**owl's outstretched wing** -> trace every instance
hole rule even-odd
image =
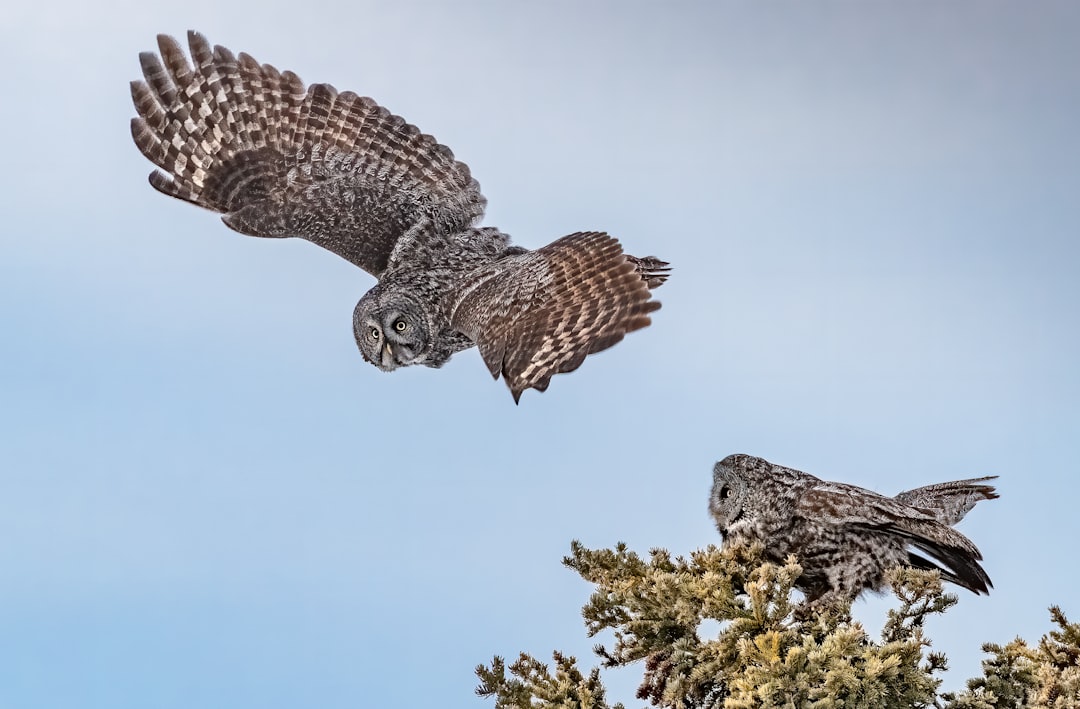
[[[929,556],[929,560],[909,551],[909,564],[919,568],[940,570],[943,578],[977,593],[987,593],[992,584],[987,574],[978,563],[982,558],[981,553],[966,536],[939,521],[932,512],[912,507],[898,500],[845,484],[822,481],[799,497],[795,512],[808,520],[827,518],[832,523],[895,535],[911,546]]]
[[[587,355],[606,349],[620,341],[626,334],[650,324],[649,314],[661,306],[650,298],[650,284],[657,285],[666,278],[666,264],[654,258],[639,259],[624,254],[618,240],[599,232],[574,233],[537,250],[509,255],[470,274],[469,283],[458,290],[450,301],[450,325],[475,341],[493,377],[503,376],[516,401],[527,387],[545,391],[553,375],[577,370]]]
[[[132,82],[131,91],[138,116],[131,121],[132,136],[140,151],[160,168],[149,175],[151,184],[163,193],[221,213],[226,224],[244,234],[268,237],[300,236],[330,250],[378,277],[387,267],[405,232],[420,223],[433,226],[424,233],[454,234],[480,218],[486,203],[466,165],[455,160],[450,150],[369,99],[337,90],[325,83],[306,87],[294,73],[259,64],[243,52],[238,58],[222,46],[212,47],[202,35],[189,31],[190,65],[175,39],[161,34],[158,38],[160,57],[150,52],[139,54],[145,80]]]

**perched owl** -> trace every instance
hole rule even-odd
[[[980,564],[981,554],[971,541],[952,528],[980,500],[998,498],[993,487],[984,483],[995,476],[936,484],[901,493],[893,499],[855,486],[828,481],[748,455],[736,453],[715,464],[709,509],[726,544],[762,542],[766,558],[778,563],[794,553],[804,570],[795,586],[805,592],[809,603],[825,603],[840,599],[852,600],[865,590],[882,591],[887,569],[899,565],[940,570],[942,578],[977,593],[988,593],[992,583]]]
[[[173,37],[158,36],[160,57],[150,52],[139,54],[144,80],[130,84],[137,117],[130,122],[134,141],[142,153],[160,168],[150,174],[150,184],[165,194],[222,213],[226,225],[242,234],[265,237],[301,237],[330,250],[379,279],[356,305],[352,324],[362,357],[384,371],[411,365],[442,366],[453,354],[476,344],[493,377],[503,376],[516,402],[527,387],[545,391],[553,374],[576,370],[587,355],[612,347],[628,333],[650,324],[649,314],[660,307],[649,292],[668,278],[668,264],[654,257],[639,258],[625,254],[617,240],[600,232],[577,232],[532,251],[511,245],[509,236],[493,228],[476,226],[487,203],[466,165],[455,160],[451,151],[371,100],[321,83],[306,87],[296,75],[210,45],[201,34],[189,32],[190,63]]]

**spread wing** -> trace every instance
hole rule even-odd
[[[995,499],[999,497],[994,487],[985,483],[996,478],[997,475],[930,485],[896,494],[895,499],[907,505],[918,507],[931,512],[942,524],[955,525],[981,500]]]
[[[618,240],[599,232],[574,233],[537,250],[509,255],[471,274],[470,283],[455,293],[450,306],[451,325],[475,341],[493,377],[503,376],[517,402],[525,389],[547,390],[552,375],[577,370],[587,355],[603,350],[619,342],[626,334],[650,324],[649,314],[661,306],[650,298],[649,284],[663,282],[666,264],[655,259],[635,259],[624,254]]]
[[[908,544],[931,557],[932,561],[909,551],[909,562],[914,567],[940,570],[943,578],[978,593],[987,593],[992,584],[987,574],[977,562],[983,557],[973,543],[962,534],[937,520],[932,512],[907,505],[902,502],[853,486],[823,481],[799,497],[795,513],[809,519],[825,517],[838,524],[896,535]]]
[[[144,79],[130,84],[138,116],[131,121],[132,136],[140,151],[161,169],[150,174],[150,184],[163,193],[221,213],[226,224],[244,234],[268,237],[300,236],[330,250],[378,277],[403,250],[403,237],[414,226],[427,235],[459,232],[482,216],[485,201],[465,164],[455,161],[450,150],[369,99],[337,90],[325,83],[306,87],[294,73],[259,64],[245,53],[237,57],[221,46],[211,48],[204,36],[189,31],[190,65],[174,38],[158,36],[160,56],[148,52],[140,55]]]

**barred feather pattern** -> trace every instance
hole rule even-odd
[[[539,249],[507,257],[476,271],[472,285],[458,292],[450,312],[451,324],[478,343],[481,354],[493,376],[503,375],[516,401],[526,387],[545,391],[553,374],[577,369],[587,355],[607,349],[624,338],[625,334],[651,324],[648,314],[661,307],[649,297],[648,281],[667,277],[664,265],[644,264],[641,259],[628,259],[617,241],[605,233],[579,231]]]
[[[977,478],[934,484],[898,493],[894,498],[904,504],[930,512],[940,523],[951,526],[960,522],[978,501],[1000,498],[994,487],[984,483],[996,479],[997,475]]]
[[[904,492],[893,499],[853,485],[829,481],[743,453],[727,457],[715,465],[709,510],[726,544],[763,543],[766,557],[778,563],[794,553],[804,570],[796,584],[813,604],[853,599],[863,592],[883,590],[887,569],[900,565],[939,571],[943,579],[979,594],[987,594],[993,583],[979,563],[983,557],[972,541],[951,527],[979,500],[998,498],[992,486],[982,484],[991,477],[937,484]]]
[[[320,83],[307,88],[297,75],[257,61],[242,52],[238,58],[222,46],[212,48],[202,34],[188,34],[191,64],[173,37],[158,36],[160,57],[150,52],[139,54],[145,80],[132,82],[131,91],[138,116],[131,121],[135,145],[161,169],[150,174],[150,184],[163,193],[225,214],[224,220],[231,228],[249,235],[274,237],[299,236],[316,242],[379,277],[391,265],[390,258],[410,226],[427,219],[433,232],[443,234],[461,231],[482,216],[485,202],[466,165],[455,160],[450,150],[370,99]]]
[[[532,252],[510,244],[509,237],[496,229],[476,227],[486,204],[475,179],[449,149],[370,99],[323,84],[305,85],[296,74],[210,44],[200,33],[188,32],[189,59],[176,39],[160,34],[157,53],[140,53],[143,79],[130,84],[137,116],[130,121],[137,148],[159,168],[150,174],[150,185],[165,194],[220,213],[227,226],[243,234],[264,237],[301,237],[336,253],[380,280],[357,304],[352,325],[363,358],[386,371],[409,365],[441,366],[453,353],[477,344],[492,374],[505,377],[516,402],[525,388],[546,389],[553,374],[575,370],[588,354],[610,347],[627,333],[649,325],[648,314],[660,307],[648,293],[667,279],[667,263],[653,257],[638,258],[624,253],[617,240],[600,232],[578,232]]]

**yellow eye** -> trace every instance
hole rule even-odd
[[[377,341],[380,337],[380,333],[378,329],[373,326],[370,330],[370,336],[373,341]]]
[[[399,319],[394,323],[394,327],[396,331],[400,332],[404,332],[407,327],[407,323],[403,319]]]

